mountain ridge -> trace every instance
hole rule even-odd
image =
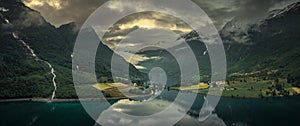
[[[45,64],[36,60],[29,55],[26,48],[18,41],[20,40],[24,41],[35,53],[40,59],[48,62],[54,69],[56,76],[55,80],[57,85],[56,95],[55,98],[77,98],[72,78],[72,60],[71,55],[72,55],[75,42],[79,29],[76,29],[74,23],[68,23],[57,28],[52,25],[43,18],[40,13],[26,6],[21,2],[17,0],[13,1],[0,1],[0,7],[4,8],[5,12],[1,11],[1,18],[3,20],[0,24],[0,34],[1,46],[0,51],[2,52],[0,56],[0,71],[2,71],[0,78],[0,98],[36,98],[34,97],[50,98],[54,89],[52,82],[53,75],[51,75],[51,69]],[[96,69],[99,82],[103,81],[108,82],[112,81],[110,66],[110,60],[106,58],[100,58],[106,55],[110,57],[114,52],[100,41],[101,50],[106,52],[106,54],[97,53],[96,64],[96,68],[102,68],[100,69]],[[136,79],[133,81],[140,81],[144,79],[145,75],[140,73],[132,64],[130,64],[131,76]],[[18,35],[18,40],[15,39],[12,33]],[[106,80],[101,80],[100,77],[106,77]],[[8,19],[7,23],[4,19]]]
[[[227,56],[228,70],[228,75],[235,73],[245,74],[246,73],[251,73],[259,71],[263,73],[276,70],[278,75],[277,76],[283,78],[287,77],[288,75],[292,75],[296,77],[296,78],[300,77],[299,66],[298,61],[300,61],[299,56],[299,40],[300,28],[297,22],[300,22],[300,11],[299,7],[300,1],[284,8],[283,10],[287,10],[278,17],[264,19],[252,24],[248,24],[245,29],[238,28],[239,26],[234,26],[236,20],[232,20],[227,27],[232,28],[231,32],[224,27],[222,32],[220,30],[220,35],[223,40],[224,44],[225,52]],[[202,54],[205,54],[206,48],[200,37],[195,32],[191,32],[181,38],[184,38],[193,50],[197,57],[198,61],[202,58]],[[158,62],[151,59],[150,60],[141,62],[139,65],[145,65]],[[209,63],[204,63],[200,69],[205,70],[205,73],[209,73],[209,66],[205,66]],[[166,60],[161,62],[165,67],[171,63]],[[153,56],[147,52],[142,52],[142,54],[146,54],[146,56]],[[204,79],[204,81],[208,81],[210,79]],[[164,57],[164,58],[168,58],[168,56]],[[201,66],[201,63],[198,64]],[[241,40],[243,41],[236,41]]]

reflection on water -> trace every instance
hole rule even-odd
[[[223,120],[218,117],[217,114],[211,114],[213,110],[209,107],[207,111],[210,113],[201,113],[206,117],[197,117],[196,113],[196,118],[186,114],[186,111],[184,107],[185,101],[180,101],[178,105],[173,100],[172,102],[164,99],[153,99],[155,100],[139,102],[139,101],[121,100],[115,103],[110,107],[101,113],[97,120],[98,123],[105,126],[118,125],[139,125],[148,126],[159,125],[157,126],[164,125],[195,125],[212,126],[210,125],[218,126],[222,126],[226,125]],[[185,93],[187,100],[190,93]],[[175,93],[175,92],[166,92],[162,94]],[[165,94],[160,97],[165,97]],[[202,103],[197,105],[202,106]],[[168,111],[168,109],[171,110],[172,111]]]
[[[218,125],[239,126],[261,126],[270,125],[274,126],[291,125],[299,125],[299,118],[300,118],[298,110],[300,110],[300,97],[266,98],[268,99],[242,99],[222,98],[216,108],[208,118],[204,122],[199,121],[199,113],[203,103],[204,103],[204,96],[199,94],[193,106],[187,113],[176,125],[184,126],[195,125]],[[0,103],[0,126],[17,126],[21,125],[26,126],[66,126],[70,125],[75,126],[93,126],[95,122],[85,111],[79,102],[57,103],[27,102],[10,102],[8,103]],[[132,115],[148,115],[162,111],[165,107],[170,106],[176,96],[176,91],[165,92],[162,96],[147,105],[142,105],[135,101],[123,100],[118,101],[114,100],[110,101],[114,108],[108,109],[104,107],[98,111],[103,111],[100,115],[95,113],[98,119],[104,121],[108,124],[117,123],[127,123],[131,121],[115,115],[106,115],[108,110],[115,113],[122,112]],[[163,121],[169,118],[173,118],[173,113],[180,113],[181,105],[174,105],[174,112],[170,112],[166,114],[166,117],[157,118],[154,122],[159,121]],[[95,106],[99,104],[93,102],[87,102],[87,103]],[[140,112],[136,112],[135,110],[144,110]],[[56,109],[52,109],[54,105]],[[154,125],[152,121],[151,119],[151,124]]]
[[[150,102],[148,100],[145,104],[145,102],[141,102],[126,100],[120,100],[108,109],[102,112],[97,121],[98,122],[105,126],[118,125],[137,125],[150,126],[164,124],[169,124],[171,123],[167,121],[171,121],[176,120],[178,113],[183,114],[184,114],[181,106],[177,105],[171,106],[173,111],[169,111],[160,116],[150,117],[147,118],[133,117],[129,115],[140,116],[146,116],[154,114],[162,111],[171,104],[171,102],[163,100],[154,100]],[[218,114],[212,114],[206,119],[202,121],[201,122],[197,119],[188,115],[184,116],[185,117],[176,124],[179,125],[193,125],[212,126],[210,125],[219,126],[224,126],[225,124],[222,119],[221,119],[216,115]]]
[[[209,105],[208,101],[204,95],[204,100],[205,100],[202,110],[201,108],[202,112],[201,110],[199,114],[198,120],[202,122],[203,121],[205,121],[209,116],[210,118],[210,116],[214,110],[214,108]]]

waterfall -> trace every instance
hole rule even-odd
[[[51,64],[49,62],[45,61],[44,61],[49,67],[51,69],[51,73],[53,76],[52,81],[54,88],[53,93],[52,91],[51,101],[54,99],[57,88],[56,81],[55,83],[56,76],[55,71]]]
[[[52,75],[53,76],[52,81],[54,89],[52,93],[51,98],[50,100],[52,101],[55,97],[56,89],[57,91],[57,86],[55,81],[56,77],[55,71],[52,65],[47,61],[41,59],[37,56],[32,48],[24,41],[19,39],[19,37],[14,33],[12,33],[13,37],[21,42],[23,45],[24,46],[30,51],[31,56],[35,58],[37,60],[44,62],[46,64],[47,64],[51,71],[50,72]]]

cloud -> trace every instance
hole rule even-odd
[[[112,32],[112,35],[115,31],[122,30],[132,29],[136,30],[136,28],[149,29],[167,29],[184,33],[187,33],[193,30],[186,24],[186,23],[181,20],[177,18],[166,14],[155,12],[141,12],[143,13],[139,13],[131,15],[130,15],[117,22],[113,28],[108,32]]]
[[[105,38],[105,41],[118,41],[126,38],[126,36],[125,36],[117,35],[119,36],[114,36]],[[127,45],[130,46],[135,46],[133,45]]]
[[[241,0],[232,0],[228,1],[220,0],[191,0],[200,6],[212,19],[218,29],[221,29],[224,24],[228,21],[234,17],[237,17],[241,19],[256,19],[264,15],[271,9],[281,8],[282,7],[300,0]],[[43,16],[50,22],[56,26],[70,22],[77,22],[80,26],[84,22],[91,13],[108,0],[22,0],[26,5],[42,13]],[[119,11],[123,11],[129,8],[133,8],[136,10],[143,9],[136,5],[130,3],[126,4],[122,3],[116,1],[109,4],[109,8],[113,10]],[[154,4],[150,2],[143,4]]]
[[[22,0],[27,6],[40,12],[45,18],[48,21],[52,24],[58,27],[58,26],[71,22],[76,22],[78,26],[81,26],[88,16],[101,5],[108,0]]]
[[[261,18],[268,15],[268,12],[274,9],[278,8],[282,8],[286,6],[300,0],[232,0],[228,1],[220,0],[191,0],[193,1],[199,5],[209,16],[213,21],[214,22],[216,27],[220,30],[227,22],[234,18],[239,21],[244,22],[250,23],[260,19]]]
[[[136,13],[132,15],[127,16],[120,20],[111,27],[109,29],[104,36],[102,40],[107,45],[120,55],[126,60],[134,64],[137,68],[141,68],[145,69],[144,67],[136,65],[142,61],[148,60],[152,57],[147,57],[140,55],[133,55],[144,47],[150,46],[154,46],[168,48],[172,47],[179,44],[183,42],[176,40],[181,36],[178,36],[184,34],[193,31],[186,23],[179,19],[175,17],[166,14],[155,12],[143,12],[141,13]],[[125,11],[129,6],[125,4],[126,7],[118,7],[121,5],[111,5],[113,10],[118,11]],[[99,32],[104,31],[101,26],[96,26],[94,31]],[[175,33],[179,34],[177,36]]]
[[[116,1],[112,1],[108,4],[108,8],[112,10],[116,10],[117,11],[122,12],[129,9],[133,9],[139,11],[137,10],[141,10],[144,8],[142,8],[138,5],[134,4],[134,1],[134,0],[132,1],[133,3],[128,3]]]
[[[27,6],[34,7],[39,7],[46,6],[46,5],[54,8],[55,9],[62,9],[62,7],[66,5],[68,2],[69,1],[61,0],[24,0],[24,2]]]
[[[174,32],[164,29],[157,28],[153,29],[141,28],[143,29],[138,29],[126,35],[121,36],[123,37],[118,36],[114,37],[105,38],[112,41],[103,41],[108,45],[117,53],[123,57],[126,60],[130,62],[136,66],[139,62],[151,59],[153,57],[146,57],[142,55],[134,55],[139,51],[143,50],[143,51],[152,49],[152,48],[156,47],[166,49],[173,47],[180,44],[184,42],[183,38],[178,40],[180,36]],[[120,40],[117,38],[124,38],[125,39]],[[116,37],[118,41],[116,41]]]

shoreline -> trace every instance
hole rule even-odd
[[[18,98],[14,99],[0,99],[0,103],[15,102],[39,102],[52,103],[69,102],[82,102],[80,101],[89,102],[97,101],[112,100],[128,99],[130,98],[105,98],[107,99],[99,98],[91,98],[77,99],[71,98],[73,99],[55,99],[51,100],[47,98]]]
[[[110,100],[116,100],[129,99],[133,99],[138,98],[145,97],[144,95],[142,96],[137,96],[129,98],[130,97],[117,97],[101,98],[83,98],[75,99],[77,98],[63,99],[64,98],[60,99],[54,99],[52,100],[48,98],[20,98],[4,99],[0,99],[0,103],[13,102],[39,102],[52,103],[69,102],[90,102]]]
[[[240,99],[264,99],[273,98],[277,98],[292,97],[296,97],[300,95],[294,95],[282,96],[284,95],[280,96],[279,95],[277,96],[265,96],[261,97],[257,96],[259,97],[244,96],[222,96],[224,95],[220,96],[221,97],[225,98]],[[208,94],[200,92],[193,92],[189,90],[179,90],[173,89],[176,91],[186,92],[190,93],[194,93],[203,95],[207,95],[219,97],[219,96],[210,94]]]
[[[122,97],[118,98],[116,97],[114,98],[105,98],[107,99],[99,98],[92,98],[74,99],[54,99],[51,101],[50,99],[46,98],[26,98],[8,99],[0,99],[0,103],[18,102],[35,102],[52,103],[60,103],[65,102],[63,103],[80,102],[93,102],[98,101],[113,100],[130,99],[134,99],[132,98]],[[221,96],[222,99],[222,97],[224,98],[241,99],[261,99],[276,98],[293,97],[297,97],[298,95],[294,96],[278,96],[260,97],[239,97],[233,96],[235,97],[227,96]],[[200,93],[196,93],[199,94],[203,95],[207,95],[209,94]],[[216,96],[214,95],[209,95],[212,96]]]

